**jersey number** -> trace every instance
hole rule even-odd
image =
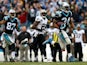
[[[63,21],[65,22],[63,23],[69,23],[70,19],[70,17],[66,18],[67,17],[63,17],[62,20]]]
[[[43,24],[41,28],[41,30],[45,30],[46,26],[46,24]]]
[[[80,38],[81,34],[76,34],[75,36],[76,38]]]
[[[63,29],[66,27],[66,24],[69,24],[70,20],[70,17],[66,18],[67,17],[63,17],[62,20],[64,22],[61,26],[60,28]]]
[[[16,24],[14,23],[12,23],[8,22],[7,25],[6,29],[9,30],[13,30],[15,28]]]

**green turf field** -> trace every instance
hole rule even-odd
[[[87,62],[54,62],[48,63],[36,62],[0,62],[0,65],[87,65]]]

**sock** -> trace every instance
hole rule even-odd
[[[7,61],[10,61],[11,56],[9,55],[7,55]]]
[[[11,58],[14,59],[15,57],[15,52],[14,50],[11,54]]]
[[[68,57],[69,59],[72,55],[72,53],[68,53]]]

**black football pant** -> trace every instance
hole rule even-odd
[[[30,57],[31,59],[32,55],[31,51],[33,50],[35,54],[35,58],[37,58],[38,53],[37,42],[37,38],[36,37],[32,38],[34,39],[34,42],[29,45],[30,47]]]
[[[56,56],[58,50],[59,53],[59,59],[61,63],[62,61],[62,51],[60,46],[59,43],[55,43],[53,47],[53,53],[52,51],[53,55],[53,60],[55,63],[56,60]]]
[[[44,55],[45,59],[46,57],[46,50],[45,52],[46,45],[43,45],[43,43],[45,40],[45,36],[43,34],[39,34],[37,37],[37,46],[40,50],[41,51],[41,55]]]
[[[79,61],[82,61],[83,55],[82,50],[82,46],[80,42],[79,43],[75,43],[74,46],[74,54],[76,59],[77,57],[77,52],[79,55]]]

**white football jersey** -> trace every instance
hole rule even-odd
[[[37,29],[42,30],[42,33],[46,28],[48,20],[46,17],[44,18],[40,16],[37,16],[35,20],[36,21],[40,21],[38,25],[37,24]]]
[[[59,33],[59,29],[55,28],[49,28],[48,27],[47,32],[49,36],[49,38],[52,38],[52,36],[54,32],[58,34]]]
[[[31,36],[32,37],[36,37],[38,35],[38,31],[34,29],[28,29],[27,32],[29,32]]]
[[[79,30],[74,30],[74,32],[73,32],[75,36],[75,42],[83,42],[83,41],[82,37],[85,32],[86,31],[82,30],[77,31]]]

